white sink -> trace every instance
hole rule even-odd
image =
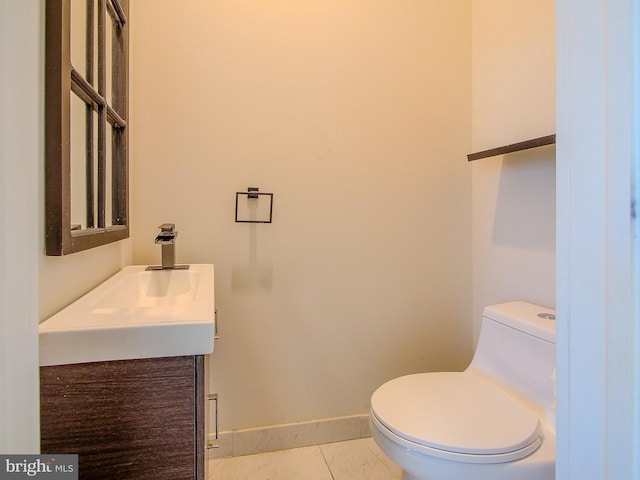
[[[188,270],[166,270],[146,271],[144,266],[128,266],[73,303],[39,325],[40,361],[41,366],[125,359],[208,354],[213,352],[215,323],[214,282],[214,269],[212,264],[192,264]]]

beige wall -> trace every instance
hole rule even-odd
[[[125,266],[132,263],[131,256],[130,239],[112,244],[62,257],[49,257],[41,253],[39,267],[40,300],[39,317],[42,322],[98,285]],[[40,237],[42,242],[40,251],[44,253],[44,228]],[[44,224],[44,214],[42,211],[41,224]]]
[[[160,222],[178,224],[178,261],[215,263],[221,339],[215,346],[212,386],[221,396],[220,419],[223,430],[367,413],[371,391],[388,379],[409,372],[465,368],[471,353],[471,247],[470,168],[464,155],[469,152],[471,111],[470,2],[433,0],[328,2],[283,0],[272,2],[219,0],[183,2],[174,15],[175,1],[139,0],[132,3],[132,77],[133,263],[158,263],[160,251],[152,242]],[[234,223],[234,194],[251,186],[274,193],[274,224],[258,226]]]
[[[476,332],[483,306],[493,303],[521,299],[551,307],[555,307],[555,147],[543,147],[525,152],[476,161],[471,164],[473,183],[473,308]],[[551,0],[475,0],[473,4],[473,115],[472,140],[474,152],[555,133],[555,2]]]
[[[472,140],[474,151],[482,150],[555,133],[555,0],[473,0],[473,61],[473,123]]]

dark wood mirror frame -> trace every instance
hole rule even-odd
[[[129,0],[87,0],[87,45],[87,74],[79,73],[71,64],[71,0],[46,0],[45,157],[45,192],[46,254],[58,256],[77,252],[121,240],[129,236],[128,213],[128,49],[128,26]],[[87,221],[86,228],[71,226],[71,95],[75,95],[85,103],[88,114],[97,116],[97,137],[94,132],[93,120],[86,129],[86,141]],[[106,72],[106,30],[110,19],[114,25],[112,40],[112,72]],[[106,75],[111,74],[113,98],[107,100]],[[108,209],[106,203],[110,196],[111,200],[111,219],[105,219]],[[107,141],[111,141],[111,158],[107,159]],[[111,138],[107,138],[108,124],[113,128]],[[94,49],[94,36],[99,39]],[[98,78],[93,82],[94,69]],[[110,195],[106,193],[110,183]]]

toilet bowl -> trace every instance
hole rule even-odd
[[[474,357],[469,367],[463,372],[422,373],[396,378],[379,387],[372,396],[370,414],[372,435],[382,450],[403,469],[403,480],[548,480],[555,479],[555,323],[552,310],[524,302],[512,302],[484,308],[480,336]]]

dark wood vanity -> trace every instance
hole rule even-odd
[[[41,452],[48,454],[79,454],[79,478],[92,480],[159,479],[168,480],[205,479],[205,359],[203,355],[97,362],[41,367]]]

